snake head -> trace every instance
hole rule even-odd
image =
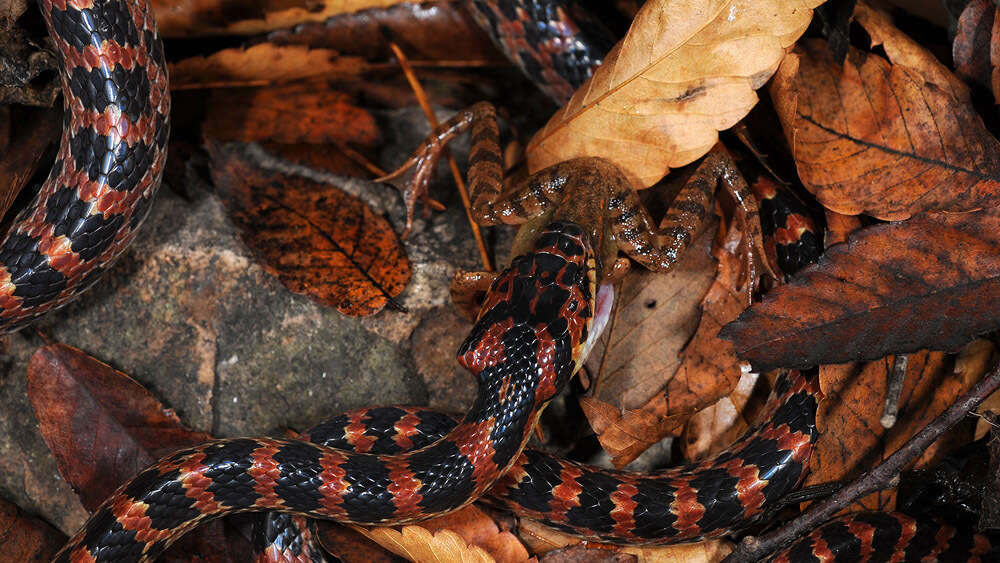
[[[596,284],[595,259],[586,233],[578,225],[568,222],[553,222],[540,232],[533,250],[514,259],[509,267],[499,275],[490,288],[475,325],[459,351],[459,362],[479,377],[481,385],[497,386],[498,391],[505,389],[530,389],[536,392],[520,400],[546,401],[556,394],[581,364],[593,321]]]

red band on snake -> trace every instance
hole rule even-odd
[[[166,155],[170,105],[163,51],[149,6],[145,0],[43,0],[39,3],[59,56],[65,112],[64,127],[55,165],[34,201],[19,214],[0,245],[0,332],[14,331],[48,311],[63,305],[93,284],[134,238],[136,230],[148,211],[160,182]]]

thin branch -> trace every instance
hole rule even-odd
[[[858,498],[875,491],[889,487],[904,467],[921,455],[939,436],[956,424],[1000,386],[1000,362],[989,374],[879,465],[849,484],[826,500],[813,505],[798,517],[779,529],[760,537],[746,536],[735,551],[724,559],[722,563],[749,563],[757,561],[786,546],[800,536],[814,529]]]
[[[443,153],[447,159],[462,201],[470,225],[480,253],[482,262],[485,270],[490,271],[494,270],[478,224],[473,219],[470,212],[471,202],[459,168],[449,150],[445,148]],[[432,129],[436,129],[439,125],[425,93],[402,50],[394,43],[390,43],[390,47],[393,51],[400,65],[416,96],[418,102],[430,123]]]

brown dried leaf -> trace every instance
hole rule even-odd
[[[872,35],[874,43],[881,43],[892,62],[851,48],[844,65],[836,64],[823,41],[804,41],[784,61],[771,85],[771,94],[796,161],[801,181],[826,208],[847,215],[866,213],[887,220],[900,220],[923,211],[969,211],[1000,203],[1000,144],[986,129],[969,100],[967,89],[925,50],[890,25],[885,19],[858,3],[856,17]]]
[[[342,561],[363,561],[369,563],[395,563],[399,560],[391,553],[368,539],[357,531],[347,526],[325,521],[318,521],[318,532],[317,536],[323,548],[328,552],[335,555]]]
[[[4,561],[27,563],[50,561],[67,538],[58,530],[41,520],[30,516],[24,513],[15,505],[0,497],[0,552]]]
[[[694,414],[685,426],[683,448],[685,459],[704,459],[721,451],[741,437],[754,421],[753,413],[746,412],[746,408],[755,390],[756,385],[760,377],[758,373],[748,371],[743,373],[733,390],[727,395],[708,407]]]
[[[57,141],[62,127],[59,110],[22,107],[17,108],[17,116],[14,120],[10,107],[0,107],[0,175],[0,218],[6,213],[20,192],[36,172],[39,162],[49,145]]]
[[[198,56],[168,64],[172,90],[229,86],[256,86],[280,84],[308,78],[342,78],[359,76],[368,66],[362,58],[341,56],[337,52],[326,49],[312,49],[302,46],[276,46],[266,42],[246,48],[234,48],[221,50],[207,57]]]
[[[310,81],[263,88],[227,88],[213,90],[209,100],[207,115],[203,130],[206,137],[218,140],[259,141],[266,140],[281,143],[329,143],[334,142],[373,145],[378,137],[378,129],[373,116],[365,110],[353,104],[350,95],[332,90],[327,82]]]
[[[463,61],[469,64],[488,64],[510,66],[509,62],[477,24],[460,2],[413,3],[408,2],[381,9],[373,9],[340,15],[322,22],[307,23],[269,33],[266,40],[276,45],[306,45],[312,48],[332,49],[342,54],[359,56],[369,61],[392,60],[395,56],[388,45],[390,40],[397,43],[410,61],[448,61],[450,65]]]
[[[136,381],[79,350],[62,344],[42,346],[32,357],[28,367],[28,394],[44,439],[56,458],[61,474],[74,489],[87,509],[92,511],[123,482],[165,453],[210,439],[209,435],[184,428],[175,413],[166,408]]]
[[[243,146],[236,143],[224,144],[209,141],[207,147],[210,155],[212,179],[243,239],[268,271],[292,291],[305,294],[348,315],[365,316],[378,312],[403,291],[411,276],[410,264],[399,241],[387,220],[377,215],[359,199],[333,186],[322,184],[300,177],[258,168]]]
[[[440,528],[433,531],[422,523],[402,527],[398,529],[391,527],[381,527],[365,528],[358,526],[351,527],[388,550],[415,563],[438,563],[443,561],[467,563],[492,563],[497,561],[487,550],[464,538],[457,532],[447,528]],[[487,525],[483,518],[499,534],[507,534],[511,539],[500,542],[508,546],[517,544],[523,553],[523,558],[516,558],[509,561],[527,561],[527,553],[517,540],[508,532],[500,532],[491,519],[480,511],[481,517],[471,516],[482,525]],[[477,531],[473,534],[481,537],[481,533]],[[459,512],[474,508],[468,507]]]
[[[683,2],[659,0],[647,2],[637,15],[626,37],[610,52],[596,72],[532,140],[526,151],[531,172],[578,156],[601,156],[620,165],[638,189],[654,184],[673,167],[682,166],[705,154],[717,142],[717,132],[735,125],[757,102],[756,90],[775,72],[786,51],[809,25],[813,9],[821,0],[695,0]]]
[[[817,425],[821,433],[811,460],[812,471],[805,485],[855,478],[883,460],[935,417],[949,407],[955,399],[978,381],[990,366],[984,363],[981,369],[958,371],[952,358],[940,352],[921,352],[910,354],[900,402],[900,415],[895,425],[887,431],[880,425],[886,389],[887,374],[892,368],[892,357],[869,363],[821,366],[820,380],[825,399],[821,402],[817,416]],[[932,465],[948,452],[949,447],[968,442],[967,431],[959,428],[948,432],[927,449],[917,461],[915,467],[920,468]],[[895,508],[895,491],[880,491],[856,501],[850,510],[891,510]]]
[[[732,550],[732,544],[724,540],[707,540],[702,542],[659,546],[603,546],[599,544],[581,544],[581,539],[560,532],[532,520],[522,519],[519,528],[519,533],[525,542],[534,553],[544,554],[540,561],[547,563],[578,561],[588,562],[592,561],[609,562],[640,561],[644,563],[717,563],[726,557]],[[614,558],[609,556],[629,555],[629,558]]]
[[[153,0],[152,4],[156,14],[159,31],[165,37],[193,37],[209,35],[254,35],[277,29],[288,28],[304,22],[322,22],[336,15],[374,8],[381,8],[402,2],[402,0],[313,0],[292,2],[279,0]]]
[[[966,80],[976,82],[988,88],[991,87],[993,68],[990,57],[994,23],[997,13],[996,5],[990,0],[970,0],[958,19],[952,53],[956,74]]]
[[[595,401],[580,402],[604,449],[612,456],[612,462],[619,467],[624,466],[652,445],[668,435],[675,434],[692,415],[730,393],[743,373],[731,343],[718,339],[717,333],[724,324],[737,317],[745,307],[742,291],[737,290],[742,264],[735,251],[738,247],[740,231],[733,226],[722,244],[717,245],[713,251],[718,262],[715,279],[702,301],[702,312],[698,327],[678,358],[679,366],[660,391],[639,408],[622,412],[609,404]]]
[[[924,348],[955,350],[977,335],[1000,327],[1000,310],[986,305],[1000,298],[1000,207],[966,214],[925,214],[903,222],[873,226],[854,233],[847,243],[830,247],[817,264],[803,270],[786,285],[777,288],[723,329],[719,336],[733,341],[738,354],[762,370],[777,367],[797,367],[881,358],[887,354],[912,352]]]
[[[594,346],[587,363],[590,372],[598,375],[598,381],[593,398],[626,410],[638,408],[663,388],[672,377],[681,361],[679,354],[696,328],[700,314],[699,306],[714,279],[715,263],[710,252],[717,222],[713,220],[684,254],[675,268],[665,274],[651,272],[635,267],[616,290],[616,303],[613,324]]]
[[[483,549],[498,561],[505,562],[512,562],[527,561],[529,556],[527,551],[521,542],[511,532],[501,530],[493,519],[480,508],[470,505],[458,511],[420,523],[419,526],[424,528],[433,533],[443,530],[449,530],[459,535],[470,545],[474,545]]]

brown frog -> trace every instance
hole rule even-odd
[[[587,228],[596,248],[600,248],[598,268],[607,283],[620,279],[628,270],[629,259],[617,257],[619,250],[648,269],[663,272],[671,269],[701,229],[713,209],[715,188],[720,182],[735,201],[735,216],[744,228],[739,250],[745,262],[744,285],[749,306],[761,269],[774,276],[766,259],[756,201],[727,151],[719,144],[708,153],[674,199],[657,227],[628,180],[615,163],[598,157],[579,157],[545,168],[517,182],[507,190],[503,190],[503,167],[495,108],[490,103],[482,102],[460,112],[437,128],[402,166],[379,181],[395,179],[413,168],[414,176],[403,191],[408,211],[406,232],[410,231],[416,200],[426,195],[429,182],[444,148],[455,137],[471,129],[468,181],[471,201],[470,217],[480,225],[522,225],[510,254],[515,257],[531,247],[535,230],[553,219],[566,219]],[[460,272],[453,281],[451,289],[456,306],[470,318],[479,309],[474,296],[486,291],[496,274],[492,272]]]

